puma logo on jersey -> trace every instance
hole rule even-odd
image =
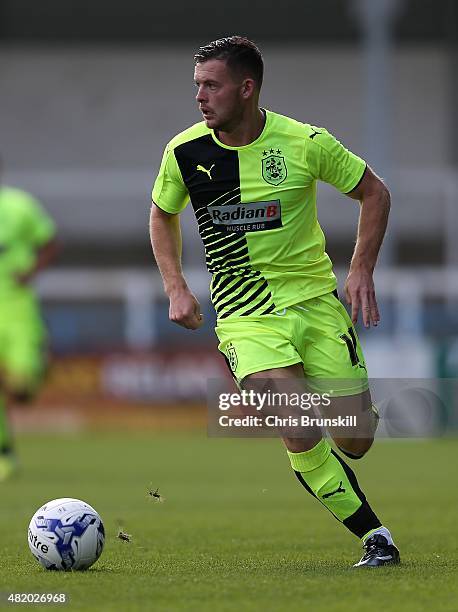
[[[309,138],[313,140],[314,137],[322,133],[313,129],[315,128],[312,128],[313,132],[310,136],[309,134]]]
[[[211,181],[212,179],[211,172],[215,164],[212,164],[210,168],[208,170],[204,167],[202,165],[198,165],[196,169],[197,169],[197,171],[205,172],[208,176]]]

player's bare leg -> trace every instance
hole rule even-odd
[[[255,373],[248,376],[243,380],[243,388],[249,390],[253,390],[259,393],[278,390],[283,392],[303,394],[306,390],[305,379],[302,364],[294,364],[294,365],[266,370]],[[314,426],[307,431],[307,437],[301,437],[296,434],[280,433],[282,439],[288,451],[297,453],[307,451],[313,448],[322,438],[322,432],[318,427]],[[286,406],[277,406],[276,411],[281,415],[288,416],[288,410],[291,410]]]
[[[8,416],[8,407],[14,404],[24,404],[30,402],[35,395],[38,383],[38,377],[28,375],[9,372],[5,371],[1,380],[0,403],[0,482],[4,481],[11,477],[18,470],[18,464],[14,449],[14,443]]]
[[[371,391],[367,390],[360,394],[340,397],[334,397],[330,399],[331,404],[321,411],[323,416],[330,418],[343,417],[355,417],[356,424],[355,428],[343,427],[328,427],[328,432],[341,452],[353,459],[358,459],[363,457],[372,446],[379,419],[378,415],[372,403],[370,392]]]

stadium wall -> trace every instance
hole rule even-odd
[[[6,162],[5,181],[28,188],[42,199],[56,219],[63,238],[70,242],[82,238],[108,242],[145,240],[145,226],[151,182],[157,170],[164,144],[179,130],[200,119],[193,99],[192,48],[173,50],[162,48],[152,50],[81,48],[3,48],[0,66],[2,93],[0,100],[1,149]],[[268,108],[319,125],[324,125],[351,148],[364,156],[365,148],[363,128],[364,98],[361,54],[355,47],[320,49],[265,47],[266,77],[262,101]],[[398,48],[393,63],[393,124],[391,146],[393,166],[403,171],[434,172],[447,166],[447,125],[452,109],[448,107],[447,56],[439,47]],[[416,230],[428,234],[441,231],[437,211],[441,194],[419,193],[403,199],[400,227],[409,233],[413,213],[418,221]],[[336,195],[325,186],[321,192],[320,216],[328,235],[353,234],[357,207],[343,206]],[[194,233],[192,215],[185,217],[185,234]],[[191,251],[195,252],[195,239],[190,237]]]

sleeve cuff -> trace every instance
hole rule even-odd
[[[152,204],[154,205],[162,211],[166,213],[171,215],[174,214],[178,214],[177,212],[168,210],[164,205],[157,202],[156,200],[152,199]]]
[[[363,171],[359,179],[352,188],[347,190],[343,193],[345,194],[349,194],[352,191],[358,187],[363,179],[367,167],[367,163],[365,163],[364,166]]]

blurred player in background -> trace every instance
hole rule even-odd
[[[17,465],[13,447],[11,432],[8,422],[7,404],[30,400],[34,395],[43,376],[46,364],[46,332],[40,313],[36,296],[30,283],[38,272],[45,268],[55,257],[57,249],[56,242],[56,229],[53,221],[33,196],[21,190],[2,185],[0,163],[0,481],[5,480],[13,473]]]
[[[208,270],[212,272],[211,297],[216,310],[219,347],[238,382],[243,388],[264,391],[286,381],[291,389],[306,378],[309,386],[332,378],[332,399],[329,416],[356,415],[359,430],[351,435],[339,429],[329,431],[340,452],[353,459],[362,458],[372,445],[378,417],[371,401],[365,363],[354,325],[361,307],[364,326],[377,325],[379,317],[372,275],[386,228],[390,204],[388,189],[363,160],[346,149],[323,128],[317,128],[261,108],[258,104],[263,75],[263,58],[254,43],[239,36],[211,42],[195,55],[196,98],[204,120],[174,137],[166,149],[152,195],[151,236],[154,253],[169,297],[171,320],[189,329],[196,329],[203,323],[199,304],[186,283],[181,267],[181,239],[179,215],[190,198],[205,247]],[[300,483],[355,535],[362,539],[365,552],[357,567],[375,567],[399,562],[399,553],[387,528],[383,526],[366,499],[351,468],[331,446],[318,427],[311,427],[304,437],[282,435],[292,467]],[[326,181],[361,204],[357,241],[345,287],[346,297],[352,308],[351,319],[336,295],[336,281],[316,214],[316,180]]]

